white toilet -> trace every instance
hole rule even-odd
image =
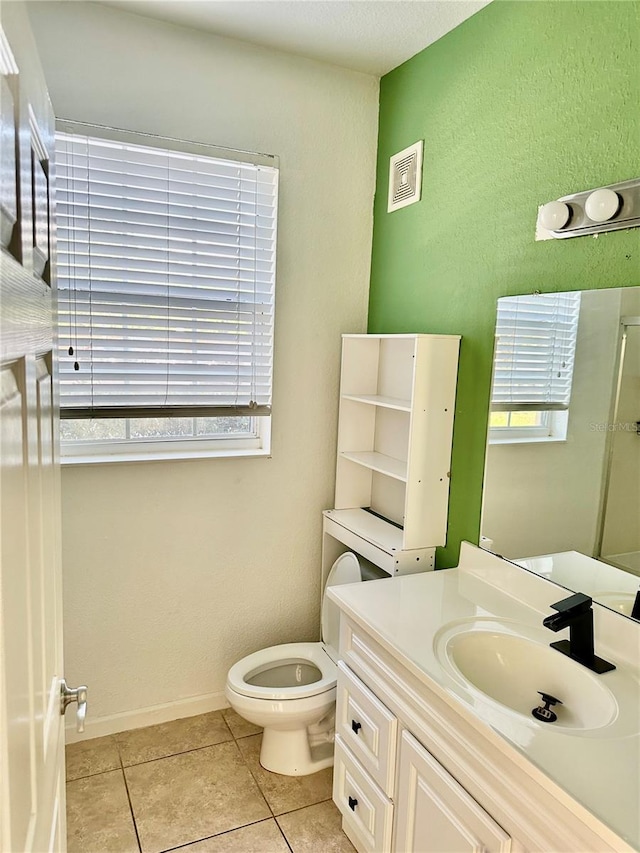
[[[284,644],[270,647],[247,656],[230,668],[227,678],[226,696],[231,706],[241,717],[264,728],[260,758],[262,766],[275,773],[294,776],[311,774],[333,764],[333,738],[334,734],[339,623],[339,610],[324,593],[322,604],[322,642]],[[355,554],[347,551],[337,559],[330,571],[325,587],[361,581],[360,565]]]

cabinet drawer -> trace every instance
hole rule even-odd
[[[336,719],[336,731],[362,765],[388,796],[393,797],[397,723],[397,719],[375,695],[353,673],[343,662],[339,662],[338,668]]]
[[[390,801],[354,758],[344,744],[340,736],[336,734],[333,791],[333,800],[341,812],[348,829],[362,844],[361,853],[386,853],[390,852],[393,814],[393,805]]]

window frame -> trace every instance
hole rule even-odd
[[[60,440],[60,457],[62,465],[75,464],[171,460],[176,459],[250,457],[269,457],[271,453],[271,410],[267,413],[238,413],[237,418],[250,414],[252,429],[251,435],[213,435],[182,437],[167,436],[150,439],[129,438]],[[212,145],[63,119],[56,121],[56,131],[68,134],[82,134],[94,138],[161,148],[181,154],[189,154],[270,167],[279,171],[279,160],[277,156],[220,147]],[[274,240],[274,265],[277,247],[278,191],[276,187],[274,214],[275,231]],[[234,416],[222,406],[219,415],[212,411],[205,415],[209,418]],[[271,372],[271,389],[273,389],[273,357],[272,353]],[[132,418],[143,416],[139,410],[132,413]],[[185,413],[174,417],[193,417]],[[275,304],[275,291],[272,303],[272,312]],[[159,413],[153,412],[150,417],[158,417]]]
[[[248,436],[204,436],[155,438],[150,440],[136,438],[65,441],[60,441],[60,460],[62,465],[127,462],[160,461],[214,458],[249,457],[271,457],[271,417],[257,417],[252,419],[255,425],[255,434]]]
[[[493,445],[520,444],[549,443],[553,442],[558,443],[567,441],[569,411],[541,410],[539,414],[543,415],[544,424],[539,426],[516,426],[510,425],[503,427],[489,426],[488,435],[488,444]]]

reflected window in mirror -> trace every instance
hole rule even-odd
[[[489,438],[490,443],[544,441],[561,441],[566,439],[580,307],[580,293],[556,293],[504,298],[498,302]]]
[[[547,411],[525,411],[491,412],[489,426],[489,440],[491,444],[510,442],[508,443],[551,440],[558,441],[566,440],[568,420],[568,412]]]

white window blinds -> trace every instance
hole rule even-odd
[[[60,131],[56,136],[56,170],[61,411],[64,418],[270,414],[271,401],[278,169],[272,165],[206,156],[207,147],[184,143],[190,150],[176,150],[174,141],[143,137],[119,132],[89,135]]]
[[[539,410],[568,410],[570,401],[580,304],[580,293],[557,293],[503,298],[498,301],[493,386],[491,407],[493,411]]]

